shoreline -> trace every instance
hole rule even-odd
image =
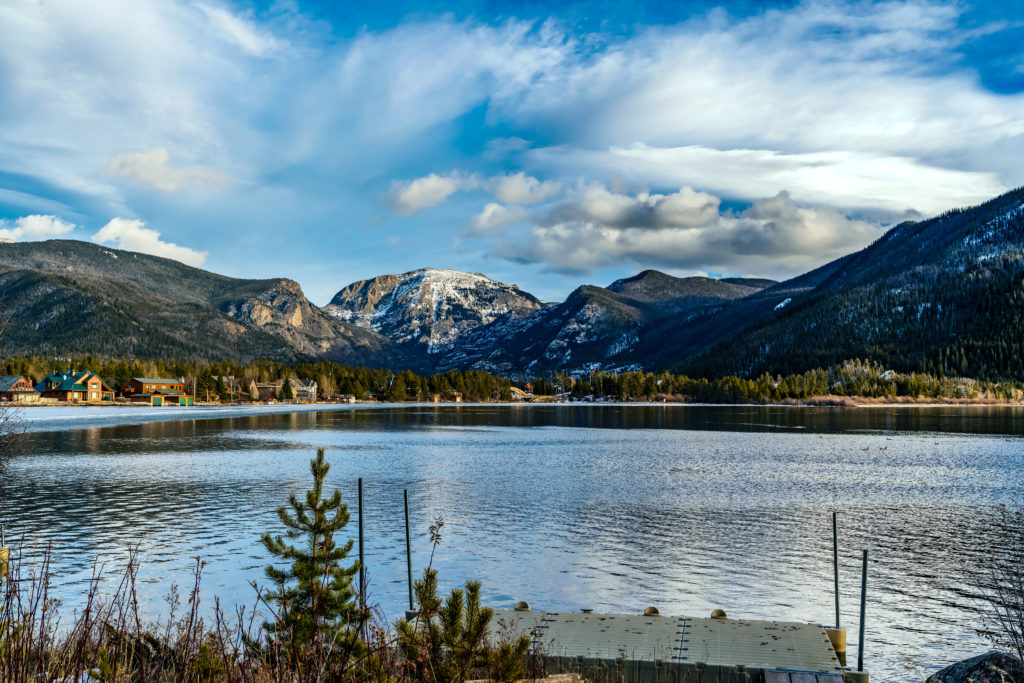
[[[831,405],[787,403],[697,403],[667,402],[564,401],[560,402],[530,402],[444,403],[422,402],[387,403],[382,402],[257,405],[201,405],[186,407],[155,407],[144,405],[37,405],[18,413],[27,433],[114,427],[157,423],[239,418],[324,412],[335,412],[361,410],[418,409],[430,408],[437,409],[496,407],[513,408],[553,407],[568,408],[572,407],[613,408],[633,407],[688,408],[770,408],[826,410],[887,409],[925,409],[948,408],[963,409],[996,408],[1024,408],[1023,404],[1001,403],[872,403],[845,405]]]
[[[997,407],[1024,408],[1024,403],[981,399],[912,399],[887,401],[866,397],[827,396],[810,398],[805,401],[794,399],[764,402],[634,401],[599,400],[588,401],[582,400],[494,401],[466,402],[445,401],[441,402],[419,401],[390,402],[362,401],[351,403],[332,402],[257,404],[235,404],[199,403],[189,406],[155,406],[139,403],[89,403],[77,402],[55,403],[4,403],[0,405],[16,410],[79,409],[150,411],[157,413],[181,410],[230,410],[272,412],[304,412],[317,409],[355,409],[380,407],[477,406],[626,406],[758,407],[809,408],[905,408],[928,407]]]

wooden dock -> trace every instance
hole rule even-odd
[[[528,634],[533,641],[535,649],[560,671],[549,669],[549,673],[578,672],[585,678],[604,678],[647,683],[675,681],[777,683],[867,683],[868,675],[842,666],[823,626],[808,623],[735,619],[507,610],[497,610],[491,626],[496,635]]]

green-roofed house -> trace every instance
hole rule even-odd
[[[94,373],[70,371],[48,375],[42,382],[36,386],[36,390],[44,398],[53,398],[64,401],[97,403],[102,402],[112,402],[114,398],[114,391],[107,386],[99,376]]]
[[[32,402],[38,402],[40,397],[30,380],[22,376],[0,376],[0,400],[25,403]]]
[[[143,403],[155,406],[186,406],[195,404],[193,396],[186,394],[184,381],[180,379],[168,378],[132,378],[120,388],[120,394],[131,403]]]

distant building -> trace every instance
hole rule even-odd
[[[172,378],[132,378],[120,388],[120,394],[131,403],[142,403],[154,406],[165,406],[169,405],[186,406],[194,404],[194,397],[185,393],[184,380]]]
[[[307,382],[299,379],[291,379],[289,380],[295,400],[314,402],[317,400],[317,393],[318,387],[316,382],[311,380]]]
[[[23,376],[0,376],[0,399],[7,401],[25,403],[39,401],[40,395],[30,381]]]
[[[250,393],[254,401],[255,400],[269,401],[278,399],[283,382],[277,381],[275,382],[252,382]]]
[[[114,398],[114,392],[96,373],[86,372],[71,372],[55,373],[48,376],[34,388],[44,398],[52,398],[65,401],[100,402],[112,402]]]
[[[227,391],[225,396],[219,397],[223,400],[224,398],[237,399],[243,393],[247,393],[249,388],[243,379],[232,376],[212,376],[215,382],[219,379],[222,381]]]

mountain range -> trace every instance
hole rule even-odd
[[[560,303],[545,302],[517,287],[474,273],[428,268],[355,282],[342,288],[323,309],[311,303],[292,279],[232,279],[158,257],[74,241],[0,243],[0,354],[98,355],[246,361],[256,356],[285,361],[324,358],[352,364],[431,371],[474,368],[503,374],[628,369],[675,369],[697,375],[750,374],[799,371],[855,358],[871,358],[897,369],[961,374],[992,379],[1024,379],[1024,187],[972,208],[954,210],[932,219],[898,224],[866,248],[782,283],[764,279],[676,277],[650,269],[604,287],[583,284]]]

